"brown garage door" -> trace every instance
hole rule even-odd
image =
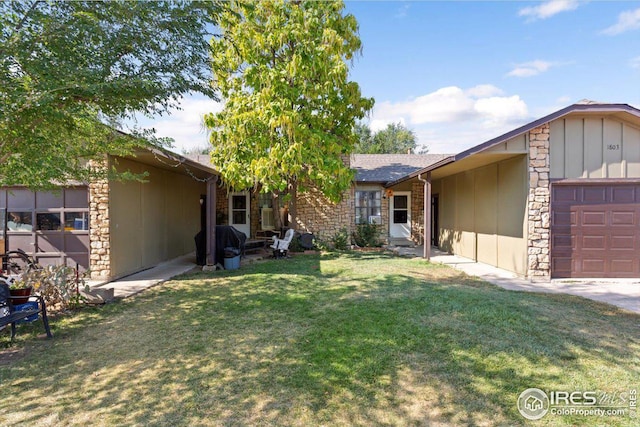
[[[4,247],[0,249],[11,250],[21,249],[33,256],[43,265],[62,265],[79,266],[81,270],[88,269],[89,259],[89,214],[88,191],[86,186],[61,188],[58,192],[34,192],[22,187],[0,188],[0,233],[4,239]]]
[[[627,278],[640,277],[640,183],[616,184],[575,185],[553,184],[551,196],[551,263],[552,277],[561,278]]]

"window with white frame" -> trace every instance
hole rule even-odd
[[[355,191],[355,223],[357,224],[370,223],[379,224],[381,220],[381,191]]]

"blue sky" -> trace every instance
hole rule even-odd
[[[383,128],[387,123],[401,122],[416,133],[419,144],[428,146],[431,153],[457,153],[582,99],[629,104],[640,108],[640,3],[628,1],[551,0],[534,2],[518,1],[413,1],[346,1],[346,12],[354,15],[359,22],[363,53],[352,62],[351,79],[359,83],[364,95],[375,98],[376,104],[368,120],[374,130]],[[199,97],[183,99],[183,110],[155,120],[152,124],[160,136],[170,136],[176,140],[174,150],[207,145],[207,138],[201,124],[203,113],[220,110],[221,105]]]

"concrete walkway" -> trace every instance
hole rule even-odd
[[[633,312],[640,313],[640,278],[634,279],[556,279],[540,282],[522,278],[511,272],[485,264],[476,262],[471,259],[445,253],[433,247],[431,261],[445,264],[462,271],[471,276],[477,276],[488,282],[509,290],[548,293],[562,293],[580,296],[597,301],[608,303]],[[393,249],[400,255],[422,257],[423,247]]]
[[[203,267],[196,265],[196,256],[194,252],[159,264],[154,267],[110,282],[98,281],[87,281],[91,289],[103,289],[114,288],[114,298],[126,298],[138,294],[144,290],[162,283],[169,280],[174,277],[195,269],[200,272]],[[263,253],[244,255],[241,261],[241,266],[261,260],[267,255]]]
[[[195,253],[191,253],[159,264],[154,267],[111,282],[105,282],[89,281],[88,284],[92,289],[99,288],[113,288],[115,298],[125,298],[139,293],[144,290],[164,282],[178,275],[185,273],[198,267],[195,263]]]

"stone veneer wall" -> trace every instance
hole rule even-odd
[[[549,175],[550,167],[549,144],[549,123],[529,131],[529,183],[528,206],[528,268],[527,277],[534,279],[546,279],[550,277],[550,186]]]
[[[325,196],[318,189],[311,189],[303,194],[299,194],[296,208],[298,217],[299,231],[304,232],[309,232],[322,239],[328,239],[333,236],[342,228],[346,228],[351,235],[355,219],[354,196],[354,190],[352,188],[344,192],[341,203],[333,203],[327,200]]]
[[[228,200],[229,194],[227,188],[223,186],[217,185],[216,188],[216,225],[227,225],[229,220],[228,215]]]
[[[411,240],[418,245],[422,245],[424,238],[424,183],[420,182],[412,183],[411,202],[411,225],[412,229],[411,234]]]
[[[329,239],[337,233],[341,228],[346,228],[350,236],[354,228],[355,223],[354,186],[344,192],[342,199],[339,203],[331,203],[318,189],[310,188],[307,192],[298,195],[297,208],[299,231],[311,233],[320,238],[325,240]],[[350,166],[350,156],[344,154],[341,159],[346,166]]]
[[[89,198],[90,220],[89,230],[90,242],[89,262],[90,274],[91,279],[108,279],[111,274],[110,230],[109,213],[109,183],[107,179],[94,181],[89,184]]]

